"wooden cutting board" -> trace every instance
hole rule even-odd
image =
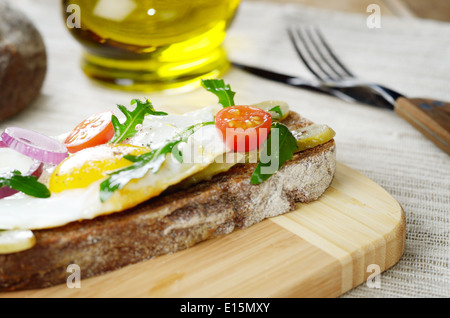
[[[335,178],[331,186],[318,201],[307,204],[299,204],[296,211],[264,221],[245,230],[239,230],[224,237],[210,240],[178,253],[159,257],[98,277],[86,279],[81,278],[81,288],[69,289],[66,284],[46,289],[0,294],[0,297],[198,297],[251,297],[336,297],[369,280],[370,286],[376,288],[381,281],[372,277],[396,264],[403,254],[405,243],[405,218],[401,206],[385,190],[369,179],[346,166],[338,163]]]

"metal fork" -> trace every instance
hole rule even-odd
[[[394,109],[396,100],[403,95],[386,87],[377,84],[363,81],[353,74],[337,56],[333,51],[318,28],[313,26],[290,26],[287,31],[298,55],[305,65],[320,82],[328,87],[341,91],[342,93],[352,97],[354,100],[367,103],[373,105]],[[368,95],[368,91],[372,93]]]

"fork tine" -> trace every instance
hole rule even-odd
[[[327,80],[336,81],[355,77],[349,70],[340,60],[329,46],[323,35],[317,27],[310,26],[312,27],[301,26],[303,27],[293,28],[295,32],[290,29],[288,29],[291,41],[294,45],[297,52],[307,68],[320,80],[325,81]]]
[[[327,51],[328,55],[332,58],[335,64],[341,68],[341,72],[337,72],[340,74],[345,74],[346,76],[354,78],[355,77],[353,73],[349,71],[349,70],[341,61],[336,55],[330,47],[324,37],[321,31],[316,27],[317,28],[314,28],[316,34],[323,48]]]
[[[316,27],[310,27],[313,31],[305,27],[295,28],[292,24],[287,30],[291,41],[294,46],[296,51],[306,67],[326,86],[333,89],[334,95],[344,99],[363,102],[392,109],[395,105],[395,100],[402,95],[377,84],[361,82],[340,60],[328,44],[320,30]],[[371,102],[366,99],[362,99],[362,95],[367,96],[367,91],[369,91]],[[373,93],[381,97],[382,101],[374,100]],[[349,88],[358,89],[358,91],[348,92]],[[334,73],[334,76],[329,73]]]
[[[336,67],[333,63],[333,57],[331,59],[327,48],[323,45],[322,41],[318,36],[317,32],[311,27],[303,27],[302,29],[314,49],[316,56],[315,60],[320,66],[322,70],[325,68],[329,70],[327,74],[331,80],[341,80],[345,77],[347,77],[347,73],[343,75],[341,69],[336,69]]]
[[[315,54],[314,55],[310,46],[309,46],[305,36],[303,36],[300,29],[294,29],[288,28],[288,34],[293,45],[298,55],[305,65],[310,71],[313,74],[320,80],[324,81],[332,78],[328,72],[323,68],[321,63],[317,60]]]

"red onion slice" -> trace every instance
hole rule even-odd
[[[18,191],[14,189],[10,188],[6,186],[2,187],[0,187],[0,199],[2,199],[13,195],[17,193],[18,193]]]
[[[67,148],[57,140],[33,131],[16,127],[9,127],[2,133],[1,138],[4,144],[5,144],[10,148],[15,150],[31,158],[45,163],[57,165],[68,156]]]
[[[32,166],[31,164],[29,171],[24,175],[29,176],[34,176],[38,178],[42,175],[44,168],[44,164],[41,162],[34,160]],[[6,186],[2,187],[0,187],[0,199],[11,196],[19,192],[19,191],[16,190]]]
[[[0,148],[4,148],[8,147],[0,138]]]

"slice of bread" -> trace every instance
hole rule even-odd
[[[129,210],[90,220],[71,223],[62,227],[34,232],[37,242],[33,248],[22,252],[0,256],[0,291],[42,288],[66,282],[68,276],[67,267],[73,263],[81,268],[81,277],[86,278],[95,276],[161,255],[176,252],[208,239],[228,234],[237,229],[244,229],[265,219],[295,210],[297,202],[310,202],[318,199],[330,185],[335,173],[336,157],[335,141],[332,140],[324,144],[298,153],[268,180],[258,185],[250,184],[250,178],[257,164],[238,164],[225,173],[218,174],[210,180],[201,182],[185,190],[169,191],[160,196]],[[312,124],[311,122],[292,112],[283,122],[292,129]]]

